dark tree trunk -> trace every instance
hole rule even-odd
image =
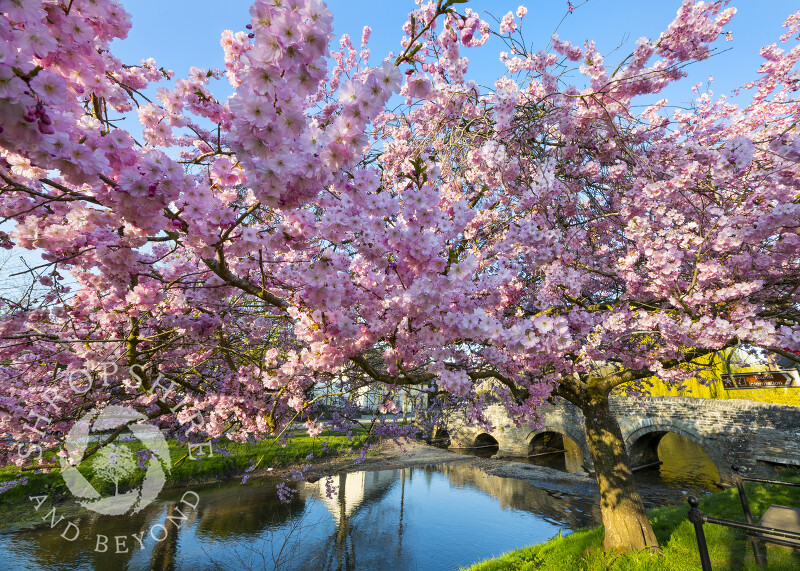
[[[605,528],[604,549],[608,550],[613,548],[632,549],[658,548],[658,543],[647,517],[645,509],[636,487],[618,421],[610,409],[607,397],[576,403],[584,412],[586,434],[600,490],[602,520]]]

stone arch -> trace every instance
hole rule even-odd
[[[489,433],[483,432],[477,435],[472,443],[472,447],[475,448],[476,454],[482,457],[489,457],[498,453],[500,445],[497,439]]]
[[[564,449],[564,444],[566,439],[573,440],[561,431],[551,430],[542,430],[534,433],[532,432],[527,439],[528,455]]]
[[[428,443],[437,446],[446,448],[450,446],[451,442],[451,437],[448,430],[442,427],[435,427],[432,431]]]
[[[574,431],[561,426],[546,424],[541,430],[531,431],[526,438],[526,443],[529,456],[537,442],[545,439],[546,435],[555,434],[561,437],[563,447],[563,438],[565,437],[572,441],[581,451],[583,468],[590,471],[593,467],[593,462],[591,456],[585,437],[582,433],[578,434]]]
[[[668,433],[677,434],[692,442],[702,449],[712,462],[720,473],[725,465],[725,459],[699,435],[682,427],[672,424],[661,423],[642,426],[629,434],[625,439],[625,444],[628,451],[632,467],[641,466],[654,463],[659,461],[657,449],[662,438]]]

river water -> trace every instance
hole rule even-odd
[[[48,518],[46,528],[0,533],[0,569],[40,571],[127,570],[245,570],[249,569],[382,570],[443,570],[454,569],[585,526],[600,523],[598,499],[537,488],[524,480],[491,476],[473,466],[459,462],[435,466],[343,474],[332,477],[333,496],[328,497],[325,481],[292,483],[296,495],[288,506],[277,501],[276,479],[256,479],[246,484],[230,483],[198,489],[164,491],[156,502],[132,517],[84,515],[58,521],[59,514]],[[665,437],[658,449],[664,466],[636,475],[648,505],[684,502],[687,493],[705,493],[716,480],[716,469],[698,453],[699,448],[684,439]],[[564,470],[572,465],[567,454],[533,459]],[[45,501],[38,512],[44,516],[51,508]]]
[[[685,503],[688,495],[700,496],[709,491],[718,489],[715,483],[719,481],[719,474],[713,462],[699,446],[677,434],[667,433],[658,444],[658,457],[664,464],[635,472],[637,486],[644,502],[648,508],[681,503]],[[560,454],[547,454],[525,459],[515,459],[519,461],[544,466],[571,473],[582,473],[582,458],[580,450],[573,442],[565,438],[563,442],[565,452]]]

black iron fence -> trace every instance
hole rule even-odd
[[[713,571],[707,547],[703,525],[709,523],[742,530],[746,532],[754,553],[756,564],[761,568],[765,568],[767,564],[765,542],[796,548],[800,548],[800,532],[757,525],[753,524],[752,515],[744,487],[744,481],[789,486],[800,487],[800,482],[793,482],[745,477],[740,475],[738,467],[732,466],[735,473],[734,478],[738,491],[746,523],[737,521],[718,518],[704,514],[698,507],[700,501],[694,496],[689,496],[688,501],[690,508],[688,514],[689,521],[694,525],[702,567],[703,571]]]

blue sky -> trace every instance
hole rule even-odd
[[[240,31],[249,22],[249,0],[123,0],[123,5],[132,15],[133,27],[127,39],[113,42],[112,51],[125,62],[134,64],[145,58],[154,57],[160,65],[175,71],[177,77],[185,76],[191,66],[223,68],[223,56],[219,41],[222,30]],[[590,0],[583,4],[577,0],[578,8],[565,19],[567,0],[533,0],[525,3],[529,10],[522,27],[526,43],[535,50],[544,48],[560,21],[564,19],[558,31],[561,38],[578,44],[594,38],[607,63],[616,63],[627,55],[641,36],[656,37],[670,22],[681,4],[680,0]],[[797,0],[733,0],[738,12],[728,27],[734,38],[729,42],[721,41],[717,44],[728,51],[688,68],[689,78],[669,88],[663,95],[673,103],[686,106],[693,97],[691,85],[714,75],[714,94],[727,93],[754,77],[761,60],[758,53],[761,46],[775,42],[783,32],[781,26],[786,17],[798,7]],[[328,2],[334,17],[335,43],[341,34],[348,33],[358,45],[363,25],[370,25],[373,30],[370,46],[372,51],[371,64],[376,65],[391,51],[398,51],[402,25],[409,11],[416,7],[412,0],[332,0]],[[497,57],[505,48],[496,38],[482,48],[463,51],[471,60],[470,77],[483,84],[490,84],[505,70]],[[489,12],[499,19],[507,12],[516,10],[520,0],[473,0],[466,5],[479,12]],[[10,253],[15,260],[23,251],[15,249],[10,252],[0,252],[0,268],[5,274],[16,263],[6,258]],[[138,135],[139,129],[133,113],[124,125]],[[230,91],[225,82],[218,82],[217,97],[225,97]],[[42,262],[36,253],[25,251],[25,256],[33,265]],[[0,279],[0,295],[8,286],[12,280]],[[14,224],[6,222],[0,229],[9,231]]]
[[[249,22],[249,0],[123,0],[124,7],[132,14],[133,28],[127,40],[115,42],[111,49],[125,61],[133,64],[146,57],[154,57],[159,64],[175,71],[177,76],[184,76],[191,66],[223,68],[223,60],[218,38],[224,29],[239,31]],[[718,46],[729,51],[689,67],[690,77],[665,93],[670,102],[685,104],[692,99],[691,85],[713,75],[715,94],[726,93],[755,77],[760,62],[759,47],[777,41],[783,21],[798,5],[796,0],[734,0],[731,4],[739,10],[728,28],[732,33],[732,42],[719,41]],[[558,31],[560,37],[579,44],[588,39],[594,39],[607,62],[618,62],[633,49],[636,40],[642,36],[655,37],[669,24],[681,4],[680,0],[589,0],[583,4],[575,0],[579,7],[565,18]],[[412,0],[330,0],[328,4],[334,16],[334,31],[337,37],[347,32],[358,45],[363,25],[370,25],[373,30],[371,41],[372,65],[378,64],[389,51],[397,51],[402,33],[401,27],[409,11],[416,8]],[[566,12],[567,0],[533,0],[526,3],[529,11],[523,22],[523,32],[527,43],[537,49],[543,48]],[[489,85],[504,70],[497,57],[505,47],[494,38],[486,47],[464,51],[471,61],[470,77]],[[510,10],[515,11],[520,2],[503,0],[474,0],[458,6],[491,13],[499,19]]]

